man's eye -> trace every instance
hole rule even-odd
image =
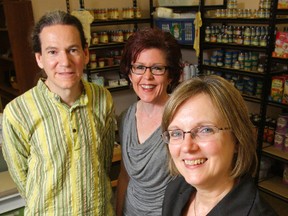
[[[78,49],[76,48],[72,48],[71,50],[70,48],[70,53],[74,54],[78,53]]]
[[[57,54],[56,53],[56,51],[52,50],[48,51],[48,54],[53,55]]]
[[[169,132],[171,138],[178,138],[183,136],[182,133],[182,131],[180,130],[174,130]]]

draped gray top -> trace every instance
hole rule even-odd
[[[173,179],[169,174],[168,165],[168,159],[166,145],[161,138],[161,127],[157,128],[144,143],[140,144],[138,138],[136,119],[135,115],[136,111],[137,103],[135,103],[124,113],[121,122],[119,129],[120,133],[120,142],[122,146],[122,159],[130,179],[127,189],[124,207],[123,210],[123,215],[132,216],[138,216],[147,215],[156,216],[161,214],[164,195],[167,184]]]

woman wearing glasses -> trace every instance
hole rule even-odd
[[[213,75],[207,77],[191,79],[183,83],[172,94],[163,113],[162,127],[164,132],[161,136],[167,145],[170,153],[169,169],[172,175],[177,176],[167,187],[163,204],[163,216],[169,216],[187,215],[192,216],[218,216],[231,215],[236,216],[277,215],[274,211],[262,200],[252,178],[257,166],[256,143],[256,137],[243,99],[238,90],[226,80],[218,76]]]
[[[170,33],[155,29],[148,28],[137,32],[132,35],[127,42],[123,50],[122,59],[120,66],[121,72],[130,80],[134,90],[137,95],[139,100],[134,104],[123,114],[119,130],[122,149],[122,158],[120,174],[118,180],[116,210],[118,216],[123,215],[135,216],[148,215],[154,216],[161,215],[163,199],[166,187],[171,180],[167,166],[168,160],[166,147],[161,138],[161,123],[164,106],[169,97],[168,91],[178,84],[182,72],[181,55],[181,50],[176,40]]]

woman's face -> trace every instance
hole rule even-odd
[[[143,75],[138,75],[130,72],[129,77],[132,83],[134,91],[141,100],[148,103],[156,103],[161,101],[167,98],[167,93],[166,89],[170,82],[170,80],[168,77],[168,70],[162,75],[153,75],[148,67]],[[136,61],[131,64],[149,67],[154,66],[167,66],[166,57],[165,53],[158,49],[153,48],[151,49],[146,49],[141,52],[138,57]]]
[[[221,130],[213,135],[211,135],[207,141],[196,141],[192,138],[190,133],[186,133],[183,141],[178,145],[173,145],[169,144],[169,150],[172,158],[178,170],[188,183],[199,189],[200,188],[209,188],[218,187],[217,185],[225,184],[227,181],[231,180],[229,176],[231,169],[235,146],[234,140],[230,130]],[[189,131],[194,128],[205,125],[212,125],[218,128],[225,128],[228,126],[219,115],[209,96],[201,93],[190,98],[181,105],[176,112],[168,128],[170,130],[180,129],[184,131]]]

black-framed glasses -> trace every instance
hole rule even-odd
[[[164,75],[164,74],[168,68],[167,66],[153,66],[149,67],[142,65],[137,64],[133,64],[132,66],[131,64],[131,72],[138,75],[142,75],[147,71],[145,70],[150,69],[151,73],[154,75]]]
[[[204,142],[211,141],[214,139],[214,135],[220,131],[226,130],[230,130],[232,128],[227,127],[221,128],[211,125],[204,125],[206,126],[201,126],[194,128],[189,131],[184,131],[180,129],[170,130],[163,132],[161,136],[164,142],[170,145],[178,145],[182,143],[185,137],[186,132],[187,133],[191,134],[190,135],[196,142],[199,141],[199,142],[204,141]]]

